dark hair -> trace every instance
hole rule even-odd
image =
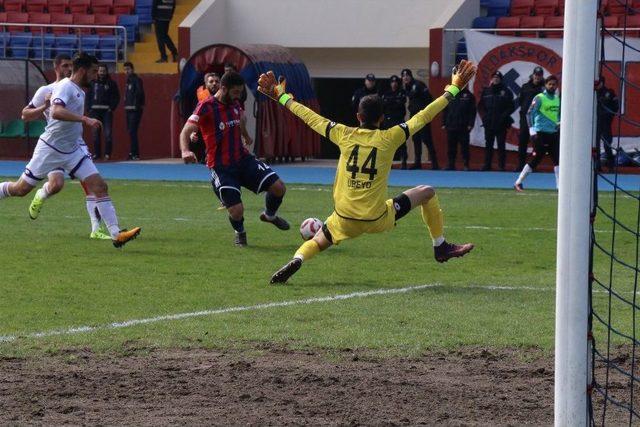
[[[73,72],[78,71],[81,67],[87,70],[91,68],[95,63],[95,65],[99,64],[98,59],[94,56],[83,52],[81,53],[77,53],[73,58]]]
[[[54,62],[55,66],[59,66],[62,62],[63,61],[67,60],[71,60],[71,58],[69,55],[65,54],[59,54],[55,56]]]
[[[204,75],[204,81],[206,82],[207,79],[212,76],[220,78],[219,74],[214,72],[209,72]]]
[[[234,86],[244,86],[245,82],[242,76],[238,73],[234,71],[229,71],[224,74],[221,79],[221,86],[223,87],[230,88]]]
[[[553,74],[548,76],[545,79],[545,84],[551,81],[555,81],[557,83],[559,81],[557,77]]]
[[[358,109],[358,113],[363,116],[363,125],[367,127],[374,127],[382,116],[383,114],[383,104],[381,98],[377,95],[368,95],[363,97],[360,101]]]
[[[131,69],[135,69],[135,68],[132,62],[131,62],[128,61],[123,64],[123,67],[130,67]]]

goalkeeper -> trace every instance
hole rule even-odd
[[[307,261],[330,246],[366,233],[379,233],[392,229],[397,221],[415,207],[420,207],[422,217],[433,242],[435,259],[439,262],[444,262],[454,257],[460,257],[472,250],[474,246],[470,243],[459,245],[445,242],[443,216],[435,190],[431,186],[421,185],[410,189],[392,199],[386,200],[389,174],[394,154],[399,146],[430,122],[438,113],[442,111],[475,74],[476,68],[472,63],[463,60],[454,72],[451,85],[446,87],[444,94],[406,122],[385,130],[379,129],[384,117],[382,101],[376,94],[363,97],[359,103],[357,115],[360,126],[355,128],[332,122],[293,100],[292,96],[286,93],[284,79],[278,83],[272,71],[260,76],[258,83],[258,90],[287,108],[315,131],[324,136],[340,148],[340,156],[333,188],[334,211],[325,222],[322,229],[310,240],[306,242],[296,251],[294,258],[272,276],[271,283],[284,283]]]

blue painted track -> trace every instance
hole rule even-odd
[[[507,172],[474,172],[421,170],[417,171],[403,170],[392,170],[390,177],[390,186],[411,186],[426,184],[439,188],[498,188],[511,189],[518,174]],[[113,162],[96,164],[103,176],[108,179],[163,181],[209,181],[209,171],[202,165],[188,165],[169,163]],[[286,183],[313,184],[332,185],[336,167],[304,166],[298,162],[296,165],[272,165],[273,168]],[[525,184],[526,189],[555,189],[555,179],[553,173],[533,173],[527,177]],[[0,176],[17,177],[23,172],[26,162],[18,161],[0,161]],[[629,191],[640,191],[640,175],[618,175],[618,185]],[[610,191],[612,187],[601,179],[600,190]],[[613,181],[614,175],[606,175]]]

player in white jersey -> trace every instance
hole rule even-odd
[[[84,108],[85,94],[81,87],[87,87],[90,81],[96,78],[98,61],[95,57],[81,52],[73,58],[73,71],[71,77],[62,80],[54,86],[50,99],[50,119],[36,146],[32,158],[17,182],[0,182],[0,199],[13,196],[24,197],[51,171],[62,167],[72,178],[76,177],[85,183],[89,192],[96,196],[96,207],[108,229],[114,246],[119,247],[138,236],[141,230],[139,226],[129,230],[120,230],[115,209],[108,194],[108,187],[96,168],[90,156],[87,156],[78,143],[81,138],[84,124],[93,128],[100,128],[100,121],[84,116]]]
[[[22,120],[26,122],[40,119],[44,115],[48,124],[50,120],[50,99],[54,86],[63,79],[71,76],[72,70],[72,64],[71,57],[65,54],[59,54],[54,60],[54,70],[56,74],[56,81],[48,85],[40,87],[36,92],[30,103],[22,111]],[[62,169],[56,169],[48,173],[48,180],[36,193],[29,207],[29,215],[32,220],[36,220],[46,199],[61,191],[64,185],[64,175],[65,171]],[[95,205],[95,196],[89,193],[85,184],[81,181],[81,185],[85,193],[86,201],[86,207],[89,214],[92,229],[89,238],[107,240],[111,239],[110,235],[105,233],[100,227],[101,221]],[[82,139],[79,142],[80,148],[84,150],[86,155],[90,155],[85,143]]]

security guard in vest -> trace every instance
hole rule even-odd
[[[120,94],[116,83],[110,78],[107,66],[101,63],[98,68],[98,74],[97,79],[91,82],[86,102],[90,117],[100,120],[104,131],[105,141],[105,161],[110,159],[112,151],[112,136],[113,112],[120,102]],[[93,155],[94,159],[98,159],[102,157],[101,140],[101,129],[93,129],[94,154]]]
[[[406,109],[405,105],[407,97],[405,92],[401,87],[401,79],[396,75],[392,75],[390,79],[390,90],[386,92],[382,95],[384,118],[382,129],[389,129],[405,121]],[[407,158],[408,158],[406,142],[398,148],[397,153],[400,157],[402,169],[407,169]]]

